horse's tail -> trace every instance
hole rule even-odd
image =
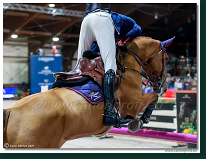
[[[10,109],[3,109],[3,132],[6,132],[6,130],[9,118],[11,110],[10,112]]]
[[[8,121],[10,116],[11,110],[9,109],[3,109],[3,142],[4,146],[2,147],[6,148],[5,147],[6,142],[8,145],[7,133],[7,129]]]

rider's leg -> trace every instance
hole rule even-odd
[[[96,20],[93,19],[93,15],[89,15],[87,16],[86,16],[82,22],[80,32],[78,47],[78,57],[77,61],[78,60],[83,57],[82,56],[84,52],[84,51],[89,50],[90,50],[92,44],[95,39],[93,31],[93,28],[91,26],[91,22]]]
[[[106,13],[101,13],[101,15],[95,14],[96,13],[86,16],[82,23],[79,41],[78,52],[78,58],[79,60],[82,56],[83,52],[86,50],[90,50],[91,44],[92,46],[93,41],[97,41],[97,43],[99,47],[101,55],[104,65],[105,69],[104,82],[105,107],[105,111],[103,119],[103,123],[107,126],[116,126],[120,128],[121,124],[127,123],[131,120],[125,120],[121,118],[119,114],[115,112],[114,107],[114,83],[115,73],[117,69],[115,56],[116,54],[116,50],[114,34],[114,27],[112,23],[112,20],[110,15]]]
[[[119,113],[116,113],[114,109],[114,85],[115,73],[117,69],[116,62],[116,50],[114,34],[114,25],[113,27],[111,16],[110,18],[108,14],[108,17],[105,16],[103,17],[100,16],[99,21],[99,26],[94,29],[94,33],[99,47],[102,59],[104,63],[105,72],[104,79],[104,88],[105,106],[105,110],[103,120],[104,125],[107,126],[113,126],[120,127],[122,123],[123,124],[127,123],[132,120],[130,119],[126,120],[120,117]]]
[[[121,118],[119,114],[115,112],[114,107],[114,84],[115,74],[114,70],[110,69],[105,73],[104,78],[104,88],[105,106],[105,110],[103,120],[104,125],[107,126],[112,126],[121,127],[121,124],[125,124],[132,120],[130,119],[125,119]]]
[[[99,16],[99,23],[98,27],[94,28],[94,32],[97,43],[99,47],[102,59],[104,64],[105,72],[106,72],[110,69],[114,70],[116,73],[117,68],[116,63],[116,49],[114,33],[114,27],[112,23],[112,19],[109,19],[112,17],[103,17]]]

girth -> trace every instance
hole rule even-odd
[[[72,71],[68,72],[60,72],[54,73],[55,81],[56,82],[57,80],[70,81],[76,81],[80,80],[85,76],[90,76],[93,80],[97,82],[100,87],[103,88],[103,79],[105,71],[104,68],[104,64],[102,60],[101,56],[100,56],[93,59],[84,58],[80,58],[76,66]],[[115,79],[115,83],[114,88],[117,88],[119,84],[120,78],[118,70],[117,70]]]

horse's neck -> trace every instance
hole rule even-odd
[[[139,56],[144,60],[147,61],[148,59],[151,55],[153,51],[150,50],[150,47],[147,46],[149,45],[148,42],[143,41],[139,40],[137,43],[133,42],[132,42],[127,46],[128,50],[129,50],[133,52]],[[127,61],[128,62],[134,61],[134,57],[130,58],[128,58]],[[143,61],[142,61],[138,58],[140,62],[144,65]],[[134,64],[135,66],[137,62],[135,62]]]
[[[150,56],[151,56],[151,52],[147,46],[140,41],[138,43],[132,42],[127,46],[128,50],[132,51],[134,53],[138,55],[134,57],[134,56],[128,53],[126,59],[126,67],[132,68],[138,71],[140,71],[140,66],[141,68],[140,64],[136,61],[138,60],[141,64],[141,65],[145,65],[144,61],[142,60],[147,61]],[[132,73],[134,73],[133,71]]]

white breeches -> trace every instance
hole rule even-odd
[[[96,13],[92,13],[86,16],[83,21],[81,25],[80,35],[79,39],[78,50],[78,61],[81,57],[82,59],[83,52],[90,49],[93,42],[96,41],[99,47],[101,55],[104,65],[105,72],[106,72],[110,69],[113,69],[116,73],[117,68],[116,63],[116,57],[115,59],[116,54],[116,50],[114,32],[114,28],[112,19],[110,14],[103,12],[98,12]]]

